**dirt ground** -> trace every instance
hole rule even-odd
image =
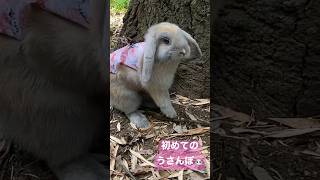
[[[209,102],[208,100],[202,100],[183,103],[183,99],[187,99],[189,98],[172,95],[173,102],[178,114],[178,118],[173,120],[166,118],[158,111],[145,110],[145,113],[152,122],[152,127],[147,130],[138,130],[132,126],[124,115],[116,110],[111,113],[111,127],[110,131],[111,135],[110,139],[111,141],[111,167],[112,179],[122,179],[124,176],[127,180],[131,175],[138,179],[167,179],[169,176],[173,178],[184,177],[184,179],[192,179],[195,177],[198,179],[208,179],[209,177],[208,173],[210,168],[209,163],[210,156],[209,154],[210,148],[209,125],[209,121],[208,123],[210,113]],[[158,147],[160,139],[181,140],[197,140],[202,143],[202,152],[207,160],[207,170],[203,172],[186,171],[182,172],[170,171],[164,171],[156,172],[150,164],[153,163],[154,157],[158,151]],[[144,160],[138,156],[138,160],[137,159],[136,153],[148,160],[150,163],[146,164]],[[127,166],[125,171],[123,166]],[[132,163],[137,160],[138,162]]]

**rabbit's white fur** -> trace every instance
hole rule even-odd
[[[175,118],[177,115],[170,101],[169,92],[168,90],[171,86],[173,82],[175,74],[179,64],[182,60],[193,59],[201,57],[201,51],[196,41],[187,33],[174,24],[164,22],[151,26],[145,36],[145,43],[144,56],[138,62],[138,71],[134,70],[124,65],[119,65],[117,74],[110,74],[110,105],[115,108],[125,113],[131,122],[139,128],[145,128],[149,126],[149,122],[145,116],[141,112],[137,111],[141,104],[143,99],[143,94],[147,94],[152,98],[155,103],[166,116],[170,118]]]

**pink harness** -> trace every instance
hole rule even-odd
[[[139,59],[142,58],[144,50],[144,42],[140,42],[132,45],[128,45],[122,48],[117,50],[110,54],[110,72],[114,74],[117,72],[117,69],[119,65],[125,65],[133,69],[137,70],[137,69],[139,65]]]
[[[23,27],[25,23],[25,18],[27,9],[30,8],[30,4],[37,4],[43,9],[49,12],[53,13],[62,17],[70,20],[83,26],[87,27],[89,23],[88,17],[89,15],[90,0],[0,0],[0,33],[13,37],[20,40],[23,36]]]

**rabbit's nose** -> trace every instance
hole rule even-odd
[[[185,48],[184,50],[183,48],[179,53],[180,55],[185,56],[186,52]]]

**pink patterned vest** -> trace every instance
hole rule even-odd
[[[139,59],[142,58],[144,50],[144,42],[140,42],[132,45],[128,45],[122,48],[117,50],[110,54],[110,72],[114,74],[117,72],[117,69],[119,65],[125,65],[133,69],[137,70],[137,69],[139,65]]]
[[[90,24],[88,18],[89,14],[90,0],[0,0],[0,33],[13,37],[17,39],[23,39],[23,28],[27,10],[31,4],[36,4],[43,9],[47,11],[72,21],[86,27]]]

